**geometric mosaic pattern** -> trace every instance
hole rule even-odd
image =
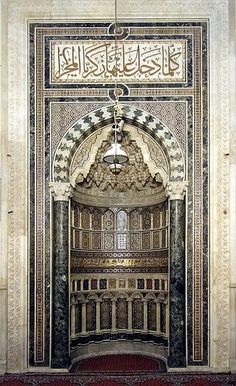
[[[162,101],[158,100],[158,103],[154,102],[147,101],[137,102],[133,102],[132,105],[156,117],[170,129],[170,130],[177,139],[182,149],[184,154],[187,154],[187,140],[186,136],[187,126],[186,116],[187,112],[187,103],[184,101],[166,101],[168,100]],[[72,124],[66,126],[68,129]]]
[[[113,106],[109,106],[100,109],[89,114],[76,122],[68,131],[62,139],[56,153],[54,161],[54,182],[69,182],[69,169],[72,157],[78,145],[80,137],[90,133],[93,129],[101,127],[108,123],[113,121],[113,117],[114,111]],[[171,132],[161,121],[149,114],[139,109],[127,105],[122,107],[122,117],[126,123],[128,122],[145,130],[151,133],[161,145],[165,151],[170,165],[170,180],[184,180],[185,175],[184,158],[178,142]]]

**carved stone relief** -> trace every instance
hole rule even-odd
[[[129,190],[139,191],[143,191],[146,187],[153,188],[161,187],[162,183],[161,175],[158,172],[153,179],[148,167],[144,162],[141,150],[128,133],[124,132],[124,134],[121,143],[122,147],[126,152],[130,160],[123,167],[120,173],[117,175],[112,174],[107,164],[103,160],[104,155],[113,142],[113,135],[109,135],[106,141],[103,141],[100,148],[99,148],[95,157],[95,161],[91,167],[88,174],[83,177],[80,173],[76,181],[77,185],[88,189],[93,188],[95,195],[96,193],[96,188],[105,191],[113,190],[120,192],[125,192]],[[162,164],[156,166],[156,171],[158,170],[158,166],[162,168]],[[160,180],[157,180],[158,176]]]
[[[124,131],[121,143],[122,147],[126,152],[129,159],[127,164],[123,165],[121,172],[117,175],[112,174],[108,166],[103,160],[103,156],[114,140],[111,130],[111,125],[106,126],[92,134],[79,146],[72,160],[70,170],[71,175],[69,179],[77,192],[87,194],[87,196],[102,197],[106,199],[112,205],[112,199],[117,198],[123,199],[125,193],[127,205],[133,198],[133,192],[135,192],[135,197],[146,197],[156,195],[156,199],[164,194],[164,187],[168,179],[169,165],[163,150],[150,136],[140,129],[130,125],[124,124]]]

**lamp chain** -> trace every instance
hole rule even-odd
[[[114,163],[116,163],[117,147],[117,112],[119,107],[118,106],[119,102],[119,98],[117,90],[117,82],[118,66],[118,62],[117,39],[117,0],[115,0],[115,26],[114,30],[115,38],[115,99],[114,114],[114,118],[115,136],[115,146],[114,159]]]

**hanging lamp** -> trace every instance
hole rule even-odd
[[[114,113],[114,125],[112,126],[114,133],[114,142],[104,155],[103,160],[104,162],[108,163],[110,170],[115,174],[119,174],[122,169],[122,165],[128,161],[128,157],[125,151],[121,149],[121,145],[118,141],[118,134],[119,136],[119,142],[122,137],[122,130],[124,122],[121,116],[121,108],[119,102],[119,91],[117,87],[117,70],[118,66],[117,43],[117,34],[119,30],[117,26],[117,0],[115,0],[115,23],[114,27],[115,41],[115,65],[116,67],[115,72],[116,76],[115,83],[115,88],[114,92],[115,96]]]

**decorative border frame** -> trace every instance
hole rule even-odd
[[[206,364],[208,355],[207,333],[208,313],[208,302],[205,302],[204,309],[205,314],[203,319],[203,294],[207,292],[208,284],[207,269],[203,270],[203,249],[207,257],[207,244],[203,246],[202,221],[203,211],[207,213],[207,200],[203,203],[202,189],[204,180],[206,185],[207,177],[207,172],[203,178],[202,164],[203,130],[205,147],[205,162],[207,166],[207,118],[206,113],[202,113],[203,98],[202,87],[207,85],[207,71],[202,69],[202,53],[207,51],[206,39],[202,42],[203,36],[206,32],[206,26],[204,22],[189,22],[177,23],[173,22],[159,25],[150,23],[135,23],[135,27],[139,32],[137,39],[149,32],[152,37],[161,32],[173,37],[173,32],[180,34],[192,33],[192,40],[190,46],[194,53],[192,67],[188,69],[188,78],[193,80],[193,87],[180,87],[174,92],[174,82],[169,89],[157,88],[159,96],[146,98],[144,89],[147,85],[143,83],[138,94],[130,98],[129,94],[134,88],[139,88],[140,84],[129,84],[128,88],[124,85],[124,94],[120,97],[121,103],[124,102],[123,111],[126,119],[140,127],[146,126],[152,135],[152,131],[158,134],[171,158],[171,180],[175,179],[180,170],[180,176],[184,179],[184,164],[182,158],[182,153],[170,130],[157,119],[139,109],[130,107],[126,102],[132,102],[141,100],[150,101],[159,99],[163,93],[167,94],[166,100],[181,100],[186,94],[193,97],[193,110],[189,114],[194,117],[189,129],[188,139],[194,155],[192,160],[188,162],[188,173],[192,178],[190,184],[188,205],[193,205],[192,210],[195,217],[188,216],[189,227],[188,232],[191,236],[195,231],[195,237],[188,237],[188,254],[187,263],[188,267],[194,267],[194,272],[188,268],[187,281],[189,289],[187,298],[188,329],[189,363],[196,364]],[[50,317],[47,305],[49,301],[50,294],[47,289],[50,285],[49,244],[50,246],[49,215],[50,211],[48,183],[50,179],[49,164],[51,168],[49,137],[50,116],[45,116],[45,98],[64,101],[77,93],[70,88],[58,88],[51,92],[44,89],[44,77],[48,75],[49,61],[43,55],[46,40],[63,34],[69,38],[69,33],[77,34],[80,27],[88,29],[87,34],[96,35],[102,26],[108,28],[109,24],[93,24],[92,29],[89,24],[68,24],[58,23],[36,24],[31,23],[31,40],[34,48],[31,60],[35,69],[37,76],[35,80],[36,93],[35,98],[36,134],[35,151],[33,150],[31,164],[35,165],[35,179],[37,183],[37,190],[31,194],[31,212],[32,216],[31,225],[31,231],[35,227],[35,245],[31,249],[31,258],[35,263],[34,276],[36,292],[30,309],[32,318],[35,322],[34,333],[31,331],[32,336],[34,357],[33,363],[38,364],[48,361],[48,355],[44,357],[48,350],[44,345],[42,337],[45,333],[45,340],[49,339],[49,323]],[[93,129],[107,123],[112,119],[110,106],[92,112],[86,115],[77,122],[67,131],[58,147],[54,160],[54,177],[56,181],[66,181],[69,168],[67,164],[72,157],[75,146],[82,135],[86,135]],[[100,101],[106,102],[108,96],[112,97],[112,88],[105,93],[97,84],[84,95],[84,88],[80,89],[80,93],[86,101],[95,100],[100,96]],[[195,205],[194,197],[198,197],[198,206]],[[193,276],[195,285],[191,287]],[[99,95],[103,91],[103,98]],[[133,26],[130,22],[129,29]],[[203,281],[205,290],[203,292]]]
[[[100,88],[103,83],[102,80],[106,81],[108,83],[114,84],[115,78],[111,74],[111,79],[96,79],[96,78],[92,81],[85,77],[83,80],[83,76],[79,79],[74,78],[77,76],[72,75],[69,82],[68,78],[59,80],[61,74],[56,81],[56,76],[53,77],[52,72],[52,68],[55,68],[55,62],[56,54],[54,46],[58,43],[65,43],[71,45],[72,41],[74,44],[78,43],[85,44],[87,43],[88,46],[88,40],[81,40],[81,37],[76,36],[73,40],[71,40],[69,35],[65,40],[51,39],[48,36],[46,46],[49,45],[49,47],[46,47],[45,56],[50,55],[51,59],[51,71],[49,75],[49,80],[47,79],[45,83],[50,88],[51,85],[57,86],[64,83],[65,87],[72,86],[76,83],[76,87],[81,86],[81,84],[90,84],[93,89],[95,84],[100,84]],[[182,45],[184,57],[182,57],[182,67],[184,66],[185,58],[188,63],[183,72],[182,78],[173,80],[171,75],[169,79],[155,81],[151,77],[150,81],[147,77],[145,84],[162,83],[168,83],[184,84],[189,86],[187,79],[187,69],[191,64],[191,44],[188,52],[189,58],[186,57],[186,38],[181,37],[183,38],[178,40],[179,45],[184,42]],[[102,40],[98,41],[95,35],[93,42],[90,42],[90,45],[95,42],[97,42],[103,45],[105,44],[114,42],[114,30],[113,32],[113,36],[105,35]],[[137,42],[137,40],[131,41],[129,39],[129,33],[124,33],[125,30],[129,31],[131,29],[124,25],[124,30],[121,39],[125,39],[125,41],[119,39],[119,44],[123,43],[124,44],[129,43],[131,44]],[[176,39],[169,40],[164,40],[162,36],[162,38],[154,41],[151,40],[152,45],[157,44],[166,43],[174,44]],[[130,80],[127,82],[128,79],[126,78],[124,83],[135,83],[140,80],[142,83],[142,79]],[[79,48],[78,59],[78,63],[73,63],[78,65],[82,57],[80,46]],[[148,42],[146,35],[146,40],[141,41],[139,40],[138,42],[144,44]],[[111,33],[113,25],[112,25],[107,28],[109,32],[107,33]],[[78,70],[78,66],[73,71],[67,70],[67,74]],[[122,77],[119,83],[122,83]],[[59,57],[64,54],[59,55]]]

